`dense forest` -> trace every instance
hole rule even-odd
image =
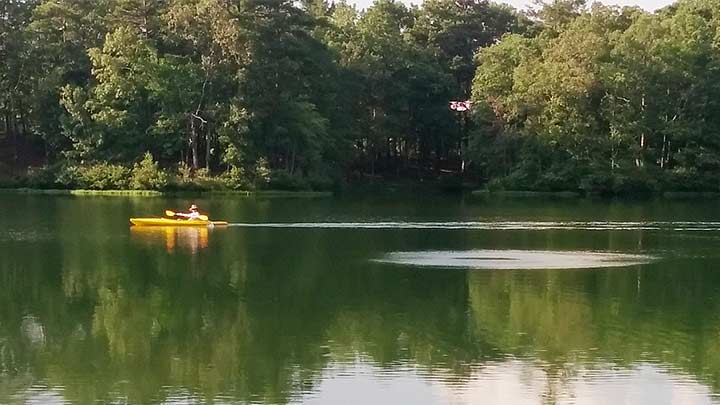
[[[346,3],[321,0],[6,0],[0,3],[0,182],[7,184],[51,188],[249,188],[326,189],[353,182],[442,180],[500,189],[539,190],[578,190],[613,193],[667,190],[720,190],[720,0],[684,0],[651,14],[638,8],[609,7],[580,0],[538,0],[536,6],[523,12],[484,0],[426,0],[420,7],[389,0],[378,0],[365,11]],[[472,108],[464,112],[450,110],[449,101],[472,100]]]

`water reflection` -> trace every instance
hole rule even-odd
[[[208,248],[210,228],[206,227],[188,227],[154,226],[147,227],[137,226],[131,226],[130,231],[133,239],[149,244],[164,244],[168,253],[173,253],[177,249],[184,249],[189,251],[193,254],[197,254],[199,250]]]
[[[330,403],[355,404],[379,403],[444,404],[566,404],[589,405],[620,404],[658,404],[679,405],[712,403],[712,393],[707,387],[691,378],[651,363],[639,363],[628,369],[613,370],[613,364],[598,364],[576,370],[572,375],[551,375],[545,371],[542,364],[522,359],[510,359],[502,362],[492,362],[474,370],[468,378],[459,383],[449,383],[444,377],[445,371],[410,368],[390,373],[371,364],[360,362],[348,365],[342,364],[331,364],[323,373],[322,381],[317,388],[292,402],[314,405]]]
[[[62,405],[72,403],[64,397],[62,387],[53,389],[43,386],[33,386],[13,397],[13,402],[26,404],[27,405]]]
[[[255,228],[290,228],[313,229],[423,229],[446,230],[519,230],[532,231],[565,230],[609,231],[630,231],[634,230],[647,231],[700,232],[720,232],[720,222],[694,221],[643,221],[639,222],[617,221],[460,221],[438,222],[396,222],[307,222],[285,223],[230,223],[230,227]]]
[[[0,261],[0,281],[9,288],[0,289],[0,367],[5,385],[0,385],[0,403],[20,403],[62,395],[67,402],[181,403],[185,402],[348,403],[474,403],[485,397],[487,403],[582,403],[611,403],[624,396],[631,402],[654,404],[658,398],[640,394],[649,391],[673,395],[666,403],[707,402],[720,386],[720,319],[715,315],[720,308],[719,274],[700,271],[711,262],[658,262],[621,271],[438,272],[388,271],[387,266],[369,264],[365,254],[357,262],[337,260],[358,248],[338,234],[258,234],[241,244],[230,231],[205,248],[213,254],[195,256],[155,254],[153,249],[98,244],[90,257],[85,246],[66,245],[61,261],[50,252],[49,263],[63,263],[60,277],[44,273],[48,262],[30,260],[32,255],[16,255]],[[180,240],[173,229],[130,235],[150,244]],[[263,246],[266,240],[294,242],[282,245],[283,255]],[[391,236],[379,237],[381,245],[396,245]],[[31,393],[43,385],[48,393]],[[636,287],[640,275],[643,289]]]
[[[656,259],[652,256],[647,255],[593,252],[584,252],[570,251],[566,252],[548,251],[514,250],[471,250],[467,251],[430,251],[408,252],[394,252],[386,254],[383,258],[373,260],[380,263],[413,266],[444,268],[495,269],[585,269],[613,267],[626,267],[649,263]]]
[[[226,230],[157,228],[127,230],[126,220],[138,207],[122,208],[114,198],[82,202],[57,200],[35,211],[23,211],[28,204],[17,205],[19,216],[40,221],[52,231],[52,238],[0,240],[0,403],[54,402],[85,403],[353,403],[620,403],[708,403],[720,392],[720,278],[715,242],[675,237],[678,232],[573,230],[337,229],[230,228]],[[416,266],[391,267],[371,261],[387,252],[469,251],[478,250],[660,252],[671,249],[675,254],[622,269],[507,271],[418,271]],[[296,221],[301,207],[272,204],[262,208],[281,212],[262,221]],[[224,218],[249,206],[229,203]],[[346,216],[347,205],[336,208]],[[8,215],[0,221],[16,221]]]

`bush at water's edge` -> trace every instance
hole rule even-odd
[[[11,189],[112,191],[125,190],[137,190],[142,192],[146,190],[165,192],[195,192],[218,191],[230,192],[291,191],[295,192],[338,191],[344,187],[344,179],[319,173],[311,173],[307,175],[291,174],[283,170],[271,171],[261,164],[247,169],[233,165],[220,173],[212,173],[205,169],[193,170],[185,165],[180,165],[174,170],[162,169],[149,153],[142,159],[131,167],[105,162],[78,164],[61,164],[29,168],[24,175],[4,179],[0,179],[0,188]]]
[[[457,193],[474,190],[476,195],[491,193],[509,196],[523,196],[550,193],[564,197],[588,195],[621,196],[656,195],[663,194],[671,198],[709,198],[720,192],[720,184],[711,174],[691,173],[638,169],[615,171],[611,173],[580,173],[533,176],[528,173],[514,172],[507,176],[486,181],[456,173],[430,174],[413,179],[375,176],[355,178],[349,183],[341,175],[322,173],[292,174],[284,170],[270,170],[262,160],[250,167],[231,166],[219,173],[212,173],[205,169],[193,170],[184,164],[172,169],[161,168],[149,153],[131,167],[105,162],[78,164],[61,164],[29,168],[24,175],[8,179],[0,179],[0,188],[47,190],[80,190],[76,194],[94,191],[113,191],[105,194],[117,194],[119,190],[135,190],[139,193],[124,192],[125,195],[147,195],[147,190],[166,193],[191,192],[230,192],[244,194],[261,191],[314,192],[333,192],[346,191],[365,194],[423,192]]]

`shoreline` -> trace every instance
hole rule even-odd
[[[161,197],[191,195],[221,195],[247,197],[276,197],[319,198],[330,197],[334,195],[334,192],[318,191],[293,191],[271,190],[250,191],[220,190],[190,190],[168,191],[146,190],[98,190],[76,189],[72,190],[60,189],[7,188],[0,189],[0,193],[15,194],[54,195],[81,196],[109,196],[144,197]]]
[[[720,199],[720,192],[707,192],[671,191],[645,192],[618,194],[604,194],[591,192],[569,191],[559,191],[555,192],[541,191],[520,191],[498,190],[496,191],[484,189],[471,191],[470,194],[475,197],[490,197],[513,198],[559,198],[568,199],[591,198],[659,198],[672,200],[695,199]]]
[[[0,188],[0,194],[64,195],[69,196],[114,196],[137,197],[166,197],[195,195],[210,196],[265,197],[300,198],[326,198],[344,194],[365,193],[362,186],[356,190],[351,187],[341,192],[321,191],[258,190],[254,191],[238,190],[174,190],[168,191],[146,190],[101,190],[79,189],[47,189],[25,188]],[[443,191],[433,187],[423,191],[450,195],[455,194],[481,198],[485,197],[502,198],[544,198],[567,199],[598,198],[661,198],[671,200],[698,199],[720,199],[720,192],[701,191],[695,192],[673,191],[644,192],[624,194],[603,194],[590,192],[570,191],[531,191],[509,190],[487,190]],[[386,190],[375,190],[373,194],[391,195],[396,194],[405,194],[408,190],[390,188]],[[423,193],[422,189],[414,188],[410,193]]]

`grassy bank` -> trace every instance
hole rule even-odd
[[[582,193],[570,191],[550,192],[528,191],[503,191],[481,190],[476,190],[471,192],[472,195],[477,196],[497,196],[508,197],[531,198],[545,198],[549,197],[562,198],[576,198],[584,196]]]
[[[191,196],[226,196],[249,197],[278,198],[325,198],[333,196],[337,193],[326,191],[296,191],[274,190],[241,191],[237,190],[177,190],[167,191],[145,190],[95,190],[79,189],[75,190],[57,189],[11,188],[0,188],[0,193],[47,195],[92,196],[160,197]],[[720,199],[720,192],[664,192],[615,195],[607,195],[570,191],[546,192],[537,191],[482,190],[473,190],[470,194],[475,197],[509,198],[566,199],[594,197],[636,197],[661,198],[673,200],[712,199]],[[426,187],[420,186],[410,187],[406,185],[406,187],[388,187],[381,192],[377,191],[368,194],[366,186],[358,188],[350,187],[342,192],[352,195],[356,194],[365,195],[410,195],[422,193],[456,194],[454,190],[444,190],[435,186]]]
[[[646,192],[615,194],[606,194],[590,192],[564,191],[552,192],[530,191],[491,190],[483,189],[470,192],[473,196],[480,197],[527,198],[574,198],[597,197],[619,198],[626,197],[636,197],[659,198],[678,200],[687,199],[720,199],[720,192],[678,192],[670,191]]]
[[[150,197],[168,196],[189,195],[221,195],[251,197],[278,197],[311,198],[328,197],[333,195],[333,192],[267,190],[253,191],[219,190],[195,191],[167,191],[145,190],[90,190],[82,189],[74,190],[52,189],[14,188],[0,189],[0,193],[34,194],[41,195],[63,195],[86,196],[127,196]]]
[[[261,197],[282,197],[305,198],[309,198],[330,197],[334,195],[334,192],[324,191],[295,191],[273,190],[243,191],[227,190],[212,190],[201,192],[204,195],[219,195]],[[187,192],[175,192],[174,195],[185,193]]]

